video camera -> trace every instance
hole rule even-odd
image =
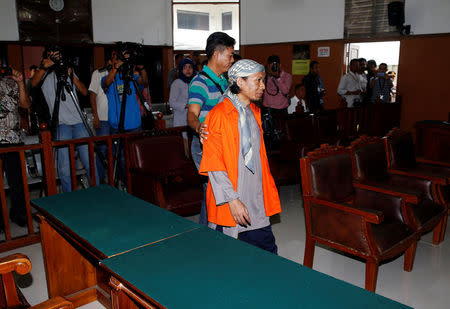
[[[67,74],[68,67],[69,68],[74,66],[73,62],[65,53],[62,47],[57,45],[49,45],[44,51],[43,58],[47,58],[51,59],[54,63],[53,67],[52,68],[58,76],[63,76]],[[49,55],[49,53],[60,53],[58,54]]]
[[[117,42],[116,52],[118,57],[123,63],[119,69],[120,72],[124,74],[133,74],[133,69],[135,65],[144,63],[144,56],[143,45],[137,43],[127,42]]]

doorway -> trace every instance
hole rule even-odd
[[[365,42],[351,43],[345,44],[345,64],[346,72],[348,72],[348,65],[351,60],[357,58],[365,58],[367,61],[372,60],[376,60],[377,66],[381,63],[386,63],[389,72],[394,76],[393,81],[394,86],[393,89],[394,95],[396,89],[398,77],[399,61],[400,45],[400,41],[380,41],[378,42]]]

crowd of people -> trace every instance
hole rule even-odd
[[[338,88],[338,93],[347,107],[351,108],[373,103],[377,103],[381,102],[390,104],[394,86],[393,82],[395,77],[395,72],[387,72],[387,63],[381,63],[377,69],[377,64],[375,60],[366,61],[363,57],[359,59],[352,59],[349,64],[349,72],[343,76],[341,78]]]
[[[206,60],[200,64],[200,53],[194,53],[193,59],[176,54],[174,68],[168,72],[167,84],[170,89],[169,103],[174,115],[174,126],[189,126],[195,133],[191,145],[190,154],[200,174],[207,176],[208,181],[203,184],[204,195],[199,222],[233,237],[241,239],[276,254],[277,249],[269,220],[271,216],[281,211],[277,190],[269,168],[265,145],[266,137],[271,141],[277,138],[275,128],[279,127],[280,116],[295,113],[316,113],[324,110],[325,84],[320,75],[320,63],[311,60],[309,73],[304,77],[301,83],[294,86],[294,96],[290,97],[293,76],[283,69],[279,55],[271,55],[264,66],[250,59],[241,59],[234,49],[236,41],[224,32],[215,32],[208,37],[206,44]],[[93,114],[93,124],[97,135],[140,131],[143,124],[142,120],[151,110],[147,103],[150,99],[147,73],[143,65],[129,62],[133,53],[126,49],[116,49],[109,54],[104,67],[94,71],[88,89],[79,79],[71,67],[62,66],[63,55],[60,49],[48,48],[44,51],[41,64],[33,68],[30,80],[26,84],[21,73],[12,71],[10,76],[0,77],[0,99],[1,103],[0,134],[0,146],[21,145],[21,141],[18,108],[31,108],[29,93],[39,88],[42,93],[51,119],[51,127],[54,140],[67,140],[89,136],[89,130],[83,121],[75,94],[89,95]],[[337,91],[348,108],[378,102],[389,102],[393,85],[393,76],[387,72],[387,64],[381,63],[378,68],[374,60],[352,59],[349,65],[349,72],[341,78]],[[10,192],[14,203],[11,212],[12,219],[25,226],[26,220],[17,214],[24,214],[23,188],[18,174],[20,163],[17,156],[10,154],[2,156],[10,186],[18,190]],[[72,190],[68,148],[61,147],[57,151],[58,173],[64,193]],[[87,145],[77,145],[78,156],[89,174],[90,167]],[[97,155],[96,168],[96,182],[100,183],[107,174]],[[106,156],[106,146],[99,145],[99,151]],[[184,134],[186,150],[188,146],[187,138]]]

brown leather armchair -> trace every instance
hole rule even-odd
[[[394,127],[384,138],[387,160],[388,168],[390,173],[428,180],[432,182],[433,189],[432,193],[434,201],[447,208],[448,213],[450,214],[450,163],[441,161],[426,160],[415,156],[415,150],[412,136],[410,132],[406,132]],[[441,240],[444,237],[447,219],[446,215],[442,230]]]
[[[332,248],[357,256],[366,260],[366,270],[365,289],[375,292],[378,269],[381,262],[395,257],[405,253],[404,270],[411,272],[418,238],[418,234],[404,222],[400,214],[403,203],[403,198],[353,187],[352,162],[349,150],[339,146],[322,145],[321,148],[309,153],[307,157],[301,159],[302,184],[306,224],[306,239],[304,260],[303,265],[312,268],[314,255],[315,244],[320,243]]]
[[[186,158],[182,136],[178,134],[173,134],[169,135],[144,137],[137,137],[129,141],[131,185],[133,195],[180,215],[186,216],[198,213],[200,210],[203,194],[200,178],[192,161]]]
[[[432,184],[430,180],[389,173],[387,167],[387,163],[384,144],[381,138],[363,136],[351,143],[350,149],[352,157],[353,170],[353,174],[355,181],[355,187],[363,188],[401,197],[405,200],[405,204],[402,208],[402,215],[406,223],[411,226],[414,230],[422,235],[434,228],[433,243],[438,245],[443,239],[443,234],[441,234],[446,215],[446,209],[442,206],[434,202],[432,193],[433,189]]]
[[[30,306],[19,289],[17,287],[14,281],[12,272],[14,271],[22,276],[31,270],[31,262],[28,257],[22,254],[14,254],[0,259],[0,273],[1,277],[0,284],[0,308],[21,308],[44,309],[73,309],[74,307],[72,303],[61,297],[55,297],[39,304],[34,306]]]

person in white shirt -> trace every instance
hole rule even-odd
[[[111,66],[111,62],[109,58],[107,66],[96,70],[92,73],[91,82],[89,86],[90,100],[93,117],[93,125],[95,129],[97,136],[111,135],[111,128],[108,121],[108,100],[106,95],[104,91],[101,86],[101,81],[104,76],[108,75],[108,65]],[[105,171],[103,166],[98,156],[96,156],[97,160],[97,168],[99,175],[99,180],[104,180],[105,176]],[[102,153],[105,158],[106,156],[106,145],[101,144],[97,147]]]
[[[350,62],[350,70],[346,75],[342,76],[337,90],[338,94],[346,101],[347,107],[351,108],[354,107],[355,103],[359,103],[362,102],[362,95],[364,92],[365,84],[363,88],[361,78],[360,80],[358,72],[359,70],[359,59],[352,59]]]
[[[360,58],[359,61],[359,69],[358,74],[361,81],[361,85],[363,89],[363,92],[366,93],[368,81],[367,76],[365,72],[367,68],[367,62],[365,58]]]
[[[298,112],[301,105],[301,110],[304,112],[308,112],[308,111],[305,100],[304,101],[305,93],[305,88],[303,84],[297,84],[295,87],[295,94],[290,100],[290,104],[288,108],[288,114],[292,114]]]

